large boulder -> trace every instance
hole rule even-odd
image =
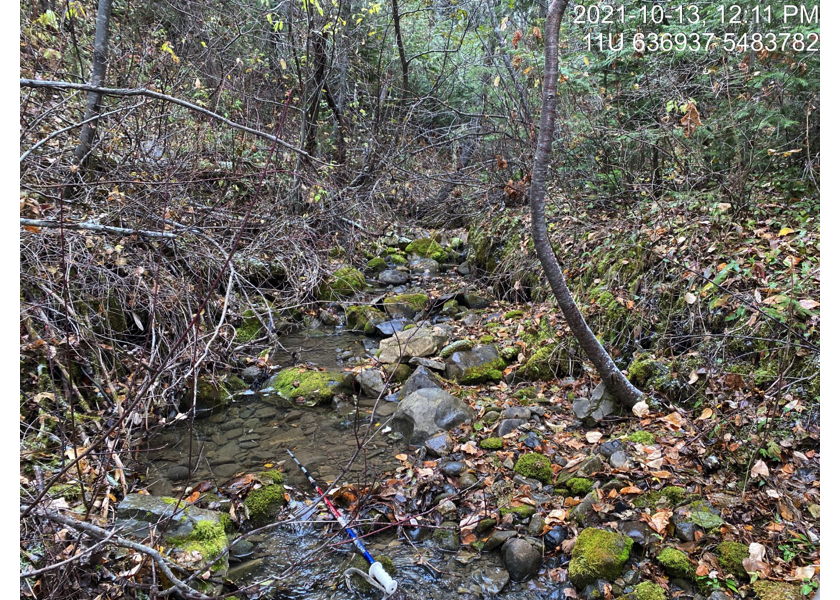
[[[406,362],[416,356],[422,357],[434,355],[448,342],[448,334],[438,328],[426,327],[420,327],[401,331],[389,338],[382,340],[380,347],[379,360],[384,363]]]
[[[369,397],[375,398],[379,397],[385,388],[385,384],[383,380],[382,372],[377,369],[367,369],[358,373],[355,379],[362,389],[363,394]]]
[[[471,350],[456,351],[446,361],[446,377],[462,384],[471,385],[491,381],[500,381],[502,377],[502,371],[506,365],[505,361],[500,357],[496,345],[481,346]]]
[[[408,266],[412,273],[426,274],[433,275],[437,274],[439,270],[439,263],[433,259],[427,258],[419,258],[409,261]]]
[[[587,528],[582,531],[578,537],[572,552],[572,558],[569,568],[569,576],[572,583],[580,590],[599,579],[614,580],[621,575],[623,567],[629,557],[633,543],[632,539],[616,532],[592,528]]]
[[[441,378],[426,367],[421,366],[416,369],[406,381],[399,393],[399,399],[401,400],[417,390],[429,388],[443,389],[443,382]]]
[[[409,280],[409,276],[405,273],[401,271],[393,269],[387,269],[378,274],[378,281],[381,283],[391,285],[400,285],[404,284]]]
[[[310,406],[329,403],[336,395],[352,391],[352,377],[351,373],[308,370],[296,367],[290,367],[282,370],[272,377],[267,385],[275,391],[279,397],[288,402]]]
[[[475,415],[473,410],[459,399],[438,388],[424,388],[416,391],[406,397],[401,401],[392,421],[392,426],[394,430],[402,434],[410,443],[421,444],[438,432],[450,430],[459,425],[473,422]]]

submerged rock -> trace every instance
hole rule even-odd
[[[392,428],[401,434],[412,443],[422,443],[439,431],[446,431],[464,423],[471,423],[474,419],[474,412],[470,407],[457,398],[438,388],[426,388],[413,392],[401,401],[392,421]]]
[[[248,386],[243,380],[233,374],[223,378],[205,376],[199,377],[197,383],[187,382],[185,393],[180,402],[180,410],[185,413],[190,410],[195,403],[196,417],[208,416],[225,408],[232,400],[236,393],[246,390]]]
[[[478,584],[483,594],[494,596],[499,594],[511,579],[509,573],[504,568],[498,567],[486,568],[473,574],[473,581]]]

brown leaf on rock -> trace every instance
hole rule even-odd
[[[653,516],[643,513],[639,519],[649,524],[650,527],[659,534],[662,535],[666,532],[669,521],[674,512],[666,508],[658,510]]]

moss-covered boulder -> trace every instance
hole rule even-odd
[[[428,305],[429,301],[428,295],[421,293],[409,293],[405,294],[400,294],[386,298],[384,301],[385,310],[391,318],[402,318],[413,319],[418,313],[422,313]]]
[[[303,398],[302,403],[308,406],[313,406],[330,402],[336,395],[352,391],[352,375],[344,372],[334,372],[307,370],[302,368],[292,367],[280,371],[270,379],[267,385],[275,391],[279,397],[289,402],[299,404],[298,398]]]
[[[422,258],[431,258],[438,262],[444,262],[449,254],[432,238],[422,238],[412,241],[405,249],[406,252],[415,254]]]
[[[566,483],[566,485],[570,491],[574,496],[584,496],[592,490],[593,482],[591,479],[586,478],[572,477]]]
[[[526,504],[519,506],[503,508],[500,509],[500,515],[504,516],[508,514],[512,514],[520,520],[524,521],[530,519],[536,512],[536,508]]]
[[[245,501],[245,506],[247,507],[250,520],[257,524],[261,524],[269,522],[274,519],[278,512],[287,502],[283,485],[277,484],[271,484],[252,490],[248,495]]]
[[[344,310],[348,330],[362,332],[368,335],[373,335],[376,331],[376,325],[380,324],[388,320],[387,315],[382,311],[370,306],[353,305],[355,306],[346,306]]]
[[[370,273],[377,274],[387,269],[388,265],[384,259],[380,257],[375,257],[368,261],[366,267],[366,271]]]
[[[185,413],[193,407],[193,398],[195,398],[196,416],[205,416],[223,409],[231,402],[235,394],[248,389],[247,384],[241,379],[233,374],[225,377],[201,376],[196,383],[188,382],[187,387],[180,403],[180,410]]]
[[[662,566],[666,573],[672,577],[693,580],[695,577],[695,569],[685,553],[675,548],[664,548],[657,556],[657,560]]]
[[[742,561],[749,557],[749,550],[748,546],[742,543],[731,541],[724,541],[718,545],[716,552],[720,565],[730,574],[736,577],[744,579],[749,577],[743,565]]]
[[[319,300],[326,301],[335,300],[353,295],[357,292],[367,288],[364,276],[360,271],[351,267],[345,267],[335,271],[328,280],[319,287],[316,292],[316,296]]]
[[[796,585],[784,582],[762,580],[758,580],[752,586],[758,600],[799,600],[803,597],[800,591]]]
[[[623,567],[629,557],[633,543],[631,538],[616,532],[592,528],[586,528],[579,535],[572,552],[572,559],[569,565],[569,576],[572,583],[580,590],[599,579],[612,581],[621,575]]]
[[[538,480],[545,484],[550,483],[553,475],[550,459],[540,454],[534,453],[529,453],[521,456],[516,463],[514,467],[514,471],[525,477],[533,478]]]
[[[167,542],[175,548],[175,558],[180,564],[200,569],[205,567],[221,555],[228,545],[227,537],[221,522],[198,521],[193,530],[188,536],[167,538]],[[213,564],[209,569],[216,575],[225,575],[229,566],[227,554]]]

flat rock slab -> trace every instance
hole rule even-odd
[[[379,360],[384,363],[389,364],[395,363],[400,361],[407,362],[414,357],[423,357],[435,355],[447,343],[449,336],[439,328],[422,327],[402,331],[389,338],[383,340],[380,344],[380,351]]]
[[[179,508],[177,499],[166,497],[158,497],[145,494],[133,494],[127,494],[117,507],[115,527],[121,535],[143,539],[148,536],[150,527],[157,526],[158,530],[172,516],[172,520],[166,533],[166,537],[181,537],[188,536],[193,530],[196,524],[201,521],[220,522],[219,513],[215,511],[202,509],[183,504]]]
[[[473,410],[461,400],[438,388],[425,388],[413,392],[401,401],[392,421],[392,428],[401,434],[412,443],[421,444],[440,431],[447,431],[461,424],[473,422],[475,415]]]
[[[445,363],[442,361],[433,359],[417,357],[414,357],[409,360],[409,365],[422,366],[433,370],[440,371],[444,371],[446,367]]]

